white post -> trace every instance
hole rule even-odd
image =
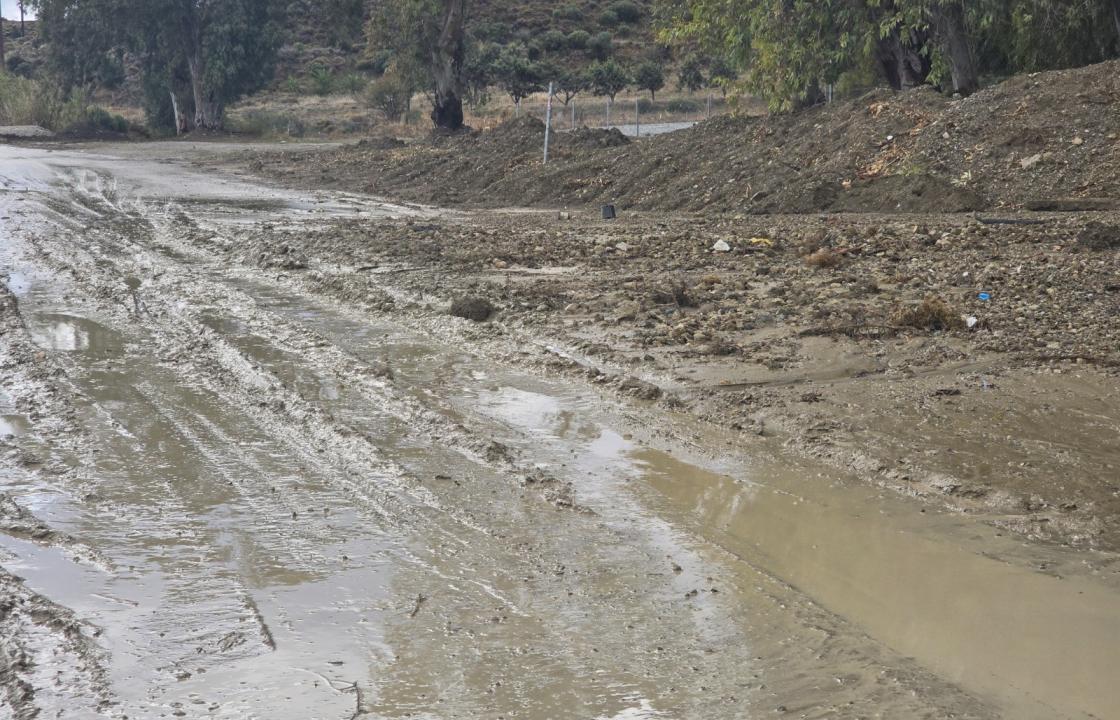
[[[635,98],[635,137],[640,137],[640,98]]]
[[[707,119],[711,119],[712,103],[712,93],[709,92],[707,99],[707,116],[706,114]]]
[[[606,100],[606,121],[605,125],[608,127],[610,126],[611,102],[611,98],[608,96]]]
[[[515,118],[520,118],[521,110],[521,101],[519,97],[515,103]]]
[[[570,101],[571,103],[571,127],[574,129],[576,126],[576,102],[574,98]]]
[[[544,143],[544,151],[543,164],[547,164],[548,160],[550,135],[551,130],[552,104],[554,88],[554,84],[550,82],[548,90],[547,106],[546,111],[546,129]]]

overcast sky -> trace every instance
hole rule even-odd
[[[2,12],[0,12],[5,18],[18,20],[19,16],[19,13],[17,0],[0,0],[0,8],[2,8]],[[28,9],[27,14],[29,18],[34,17],[34,13]]]

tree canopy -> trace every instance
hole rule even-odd
[[[894,88],[903,89],[927,83],[964,95],[977,89],[981,74],[1083,64],[1115,56],[1120,48],[1120,0],[806,0],[661,0],[658,13],[665,39],[686,46],[701,46],[717,57],[728,57],[743,73],[744,88],[769,100],[773,107],[782,108],[816,100],[823,85],[836,83],[844,74],[874,70]]]
[[[142,58],[143,78],[149,122],[158,126],[221,128],[226,104],[263,86],[273,75],[275,53],[280,43],[281,5],[267,0],[35,0],[52,66],[66,85],[87,84],[103,64],[106,54],[124,49]]]

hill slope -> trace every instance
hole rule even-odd
[[[330,185],[425,202],[490,206],[565,206],[608,202],[639,209],[711,209],[735,212],[893,211],[952,212],[1023,203],[1043,197],[1120,197],[1120,61],[1082,68],[1017,77],[962,100],[949,100],[926,88],[899,94],[877,91],[864,97],[795,114],[754,118],[720,117],[689,130],[637,142],[597,144],[592,137],[558,136],[553,162],[543,168],[539,160],[544,130],[537,121],[521,120],[483,133],[425,140],[408,146],[362,145],[310,156],[261,158],[266,170],[291,181]]]

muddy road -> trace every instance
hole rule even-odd
[[[300,193],[188,167],[188,145],[70,149],[0,148],[0,667],[0,718],[690,718],[795,717],[1107,718],[1120,716],[1120,578],[1101,557],[1025,540],[972,517],[928,507],[776,445],[744,444],[739,433],[516,360],[520,354],[578,354],[502,327],[484,331],[446,313],[437,292],[408,294],[373,273],[365,293],[344,303],[315,284],[303,281],[305,262],[277,242],[278,262],[230,261],[249,229],[317,229],[337,218],[369,224],[431,218],[455,225],[471,216],[338,193]],[[408,315],[386,309],[406,302],[426,312]]]

